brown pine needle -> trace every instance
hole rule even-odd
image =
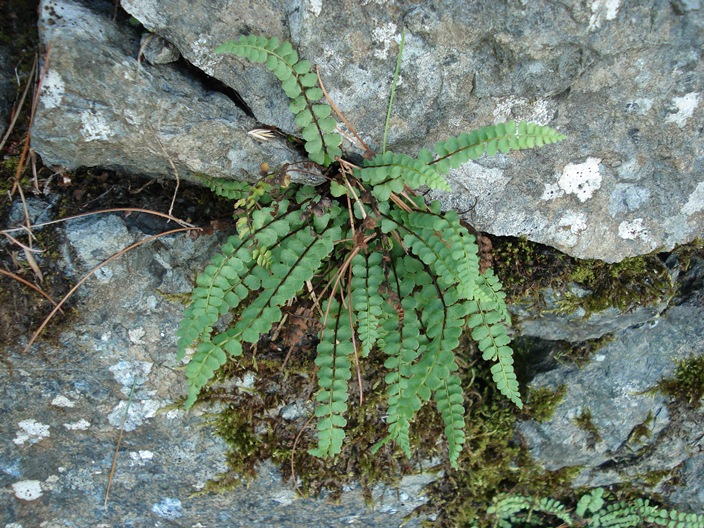
[[[137,380],[137,374],[135,374],[122,421],[111,468],[109,475],[109,478],[104,501],[104,507],[107,511],[107,504],[110,490],[116,468],[119,451],[124,432],[124,428],[128,417],[128,414]]]
[[[84,213],[46,222],[35,224],[32,226],[33,228],[42,227],[71,220],[93,215],[117,212],[131,213],[138,212],[159,216],[173,221],[184,227],[194,229],[198,229],[195,226],[169,214],[147,209],[139,208],[110,208],[101,210]],[[0,232],[2,234],[18,231],[26,230],[26,227],[18,227],[4,230]]]
[[[12,278],[33,289],[38,293],[44,297],[49,301],[55,306],[58,304],[45,292],[40,288],[34,284],[19,276],[15,274],[0,268],[0,273]]]
[[[30,340],[23,350],[23,354],[27,352],[51,319],[61,307],[80,286],[98,270],[108,263],[129,251],[141,245],[149,242],[163,236],[180,232],[200,229],[193,227],[183,227],[152,236],[137,242],[113,255],[95,267],[82,278],[64,297],[49,314],[32,336]]]
[[[319,70],[318,66],[316,64],[316,74],[318,78],[319,85],[327,101],[333,110],[343,122],[358,141],[360,147],[364,150],[365,154],[372,152],[371,150],[356,132],[355,130],[340,111],[329,96],[322,81]]]

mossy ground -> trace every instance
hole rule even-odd
[[[561,313],[570,313],[581,307],[585,312],[585,316],[614,307],[624,312],[631,310],[637,306],[647,306],[671,298],[676,290],[664,261],[664,255],[654,254],[625,259],[620,263],[610,264],[597,260],[580,260],[543,245],[516,238],[492,238],[495,270],[501,280],[510,302],[528,302],[540,309],[546,309],[545,291],[551,289],[560,293],[558,309]],[[574,284],[588,293],[577,297],[567,286]]]

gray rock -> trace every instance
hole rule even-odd
[[[66,222],[66,236],[77,256],[81,266],[86,272],[115,254],[131,245],[134,241],[134,236],[129,233],[124,221],[117,215],[100,215],[99,218],[86,217]]]
[[[177,61],[180,57],[180,53],[176,46],[159,36],[151,33],[145,33],[140,40],[140,52],[149,63],[153,65],[162,64],[166,64]]]
[[[398,2],[341,2],[332,7],[316,1],[290,3],[269,0],[246,6],[234,0],[223,0],[216,5],[188,0],[125,0],[121,5],[149,29],[174,43],[192,64],[236,89],[261,121],[294,132],[285,97],[268,71],[211,52],[217,45],[253,32],[292,40],[304,57],[318,64],[332,98],[370,145],[379,146],[401,30],[406,28],[406,45],[389,140],[392,149],[415,154],[419,148],[484,124],[515,118],[556,126],[570,138],[560,146],[468,164],[450,174],[453,194],[434,194],[448,207],[472,213],[466,217],[479,229],[499,235],[523,235],[581,258],[597,258],[612,262],[693,240],[704,228],[704,182],[699,174],[704,150],[697,138],[704,118],[700,110],[703,63],[698,60],[704,40],[704,15],[697,2],[660,3],[653,0],[625,6],[618,2],[528,2],[499,6],[494,2],[448,2],[431,6],[408,5]]]
[[[638,303],[624,310],[613,306],[603,310],[589,313],[581,306],[571,309],[563,308],[559,301],[564,300],[565,293],[549,288],[543,292],[542,299],[545,306],[538,312],[532,299],[509,306],[512,317],[513,328],[519,335],[535,337],[548,340],[560,340],[574,342],[580,342],[600,338],[606,335],[623,330],[629,327],[653,321],[668,307],[672,296],[665,291],[660,298],[647,305]],[[578,298],[583,298],[591,293],[581,289],[575,284],[564,286],[568,293]]]
[[[41,2],[39,27],[42,44],[51,44],[51,58],[43,82],[40,102],[32,129],[32,145],[46,164],[70,168],[100,166],[130,173],[174,177],[174,166],[181,178],[188,178],[195,172],[203,172],[214,176],[241,179],[257,175],[262,161],[268,161],[272,167],[301,159],[299,155],[277,140],[259,142],[246,133],[258,125],[222,93],[208,91],[171,64],[152,66],[137,59],[140,48],[139,35],[133,28],[116,24],[112,19],[112,2],[92,2],[89,7],[75,0],[45,0]]]
[[[671,308],[652,323],[624,330],[616,334],[614,340],[601,348],[584,368],[562,367],[537,375],[531,383],[531,387],[556,387],[563,384],[567,387],[566,397],[558,406],[552,419],[544,424],[531,421],[522,423],[519,428],[534,458],[549,470],[570,466],[582,466],[583,470],[574,482],[574,486],[597,486],[629,481],[650,471],[672,469],[694,455],[698,451],[696,447],[697,435],[701,435],[701,424],[684,427],[681,420],[673,420],[666,404],[668,399],[659,393],[648,393],[661,379],[673,375],[676,361],[704,351],[704,331],[701,325],[701,304],[693,301]],[[591,414],[591,422],[595,429],[591,432],[577,426],[577,419],[587,409]]]

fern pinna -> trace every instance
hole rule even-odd
[[[318,310],[321,328],[316,360],[318,385],[316,410],[318,446],[309,452],[323,458],[340,454],[344,444],[349,385],[353,368],[363,368],[363,361],[375,347],[385,353],[388,434],[371,448],[377,450],[392,440],[410,457],[409,430],[420,407],[433,401],[444,421],[450,461],[455,468],[465,439],[463,395],[456,358],[462,332],[468,327],[485,360],[494,363],[491,374],[501,393],[518,406],[522,407],[507,330],[510,320],[499,281],[490,271],[480,271],[477,242],[454,211],[442,211],[438,202],[427,204],[412,191],[426,187],[448,191],[452,190],[443,175],[459,165],[475,158],[558,142],[564,137],[551,128],[513,121],[486,127],[437,144],[432,152],[424,149],[417,157],[387,152],[371,157],[361,168],[343,160],[335,121],[307,61],[300,59],[289,43],[251,35],[221,46],[216,50],[266,65],[281,81],[311,160],[326,168],[327,182],[319,186],[276,186],[277,172],[250,186],[212,179],[206,183],[218,194],[237,200],[237,234],[231,236],[197,279],[192,300],[177,331],[179,356],[196,346],[186,369],[188,384],[187,408],[195,402],[199,393],[229,356],[242,355],[244,343],[254,344],[282,319],[282,307],[298,296],[308,295]],[[222,317],[235,312],[235,321],[223,327]]]

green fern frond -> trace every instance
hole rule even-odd
[[[381,265],[383,255],[379,252],[374,252],[367,255],[359,253],[352,259],[352,304],[357,322],[358,333],[362,346],[362,358],[367,356],[378,339],[384,300],[379,292],[379,288],[385,279]]]
[[[419,284],[427,283],[429,279],[421,264],[409,255],[393,260],[390,275],[387,281],[392,292],[388,302],[384,304],[385,317],[380,336],[378,346],[388,357],[385,363],[388,404],[386,418],[389,434],[372,447],[372,454],[391,440],[395,442],[407,456],[411,457],[410,438],[410,424],[422,403],[418,393],[409,389],[409,380],[413,374],[413,366],[422,351],[421,344],[428,341],[421,333],[421,325],[417,315],[418,301],[412,294]]]
[[[263,334],[268,333],[273,324],[279,322],[282,316],[281,307],[296,295],[313,276],[320,267],[321,263],[333,250],[333,241],[341,237],[339,228],[329,229],[320,236],[314,236],[306,228],[300,228],[278,242],[277,246],[271,250],[271,265],[269,269],[255,267],[251,276],[256,280],[252,289],[262,289],[261,293],[242,311],[239,321],[234,326],[234,334],[245,342],[256,343]]]
[[[324,459],[340,453],[345,435],[344,428],[348,422],[344,416],[347,410],[348,390],[348,381],[351,377],[351,358],[354,352],[351,338],[352,331],[349,325],[348,313],[344,306],[335,299],[330,299],[324,307],[324,311],[330,310],[325,329],[321,333],[321,340],[317,348],[317,356],[315,362],[318,367],[318,382],[319,390],[316,396],[317,406],[314,414],[318,419],[317,429],[318,433],[318,447],[308,451],[313,455]]]
[[[522,408],[518,383],[513,366],[513,353],[509,346],[510,340],[503,322],[504,317],[501,312],[489,306],[485,307],[482,302],[472,301],[467,304],[472,315],[467,319],[467,325],[472,331],[471,335],[482,353],[484,361],[494,361],[498,362],[491,367],[492,377],[500,392],[512,401],[517,407]]]
[[[250,291],[245,281],[254,265],[251,252],[237,236],[231,236],[221,248],[221,253],[215,255],[203,272],[198,275],[191,297],[191,302],[185,311],[176,334],[178,338],[178,359],[182,359],[187,348],[211,331],[212,327],[222,315],[235,308],[249,295]]]
[[[403,154],[398,154],[391,152],[386,152],[365,163],[365,167],[355,172],[360,180],[372,187],[372,194],[381,202],[387,201],[392,193],[400,194],[406,185],[412,189],[417,189],[423,186],[448,191],[452,190],[446,180],[434,168],[419,160]]]
[[[504,495],[487,509],[487,513],[495,517],[495,526],[509,528],[521,526],[545,526],[545,518],[541,514],[553,516],[562,521],[567,526],[585,526],[589,528],[638,528],[647,524],[663,526],[670,528],[704,528],[704,515],[680,512],[651,505],[649,499],[636,498],[630,501],[620,501],[608,504],[604,497],[605,493],[604,488],[595,488],[581,497],[574,512],[580,520],[576,521],[560,501],[550,498],[535,498],[516,495]]]
[[[438,276],[442,288],[456,287],[461,298],[472,299],[478,274],[478,249],[473,235],[460,225],[458,215],[451,211],[442,216],[433,212],[412,211],[408,212],[394,210],[391,215],[404,233],[404,244],[427,265],[432,267],[434,274]]]
[[[539,499],[517,495],[507,495],[502,497],[493,505],[487,509],[487,513],[496,517],[498,526],[509,528],[516,526],[545,526],[543,516],[539,514],[551,515],[562,521],[567,526],[574,526],[574,520],[561,502],[551,498],[543,498]]]
[[[243,198],[248,195],[252,187],[251,183],[231,179],[219,178],[215,178],[202,173],[195,173],[194,176],[202,183],[218,196],[233,200],[238,200]]]
[[[325,95],[318,85],[318,76],[311,71],[311,63],[306,60],[299,60],[298,54],[288,41],[281,42],[275,37],[269,38],[262,36],[241,36],[238,41],[230,41],[217,47],[214,53],[230,53],[255,63],[263,63],[281,81],[284,91],[291,101],[289,109],[295,116],[295,123],[302,128],[302,136],[305,141],[305,148],[309,158],[320,165],[327,166],[334,161],[335,157],[342,154],[340,147],[342,139],[340,135],[334,132],[337,125],[335,119],[331,117],[331,107],[326,103],[318,101]]]
[[[465,423],[464,418],[465,410],[463,404],[463,391],[460,379],[457,375],[451,375],[443,380],[441,385],[436,390],[434,396],[438,410],[440,411],[445,427],[445,435],[448,441],[449,457],[452,465],[456,468],[460,452],[465,441]]]
[[[567,137],[549,127],[536,125],[532,123],[510,121],[505,123],[482,127],[478,130],[471,132],[437,143],[433,149],[438,158],[434,159],[432,155],[428,150],[420,152],[419,158],[435,168],[438,173],[447,174],[451,169],[456,168],[467,162],[478,158],[485,153],[489,156],[493,156],[499,151],[506,154],[511,150],[519,150],[537,147],[561,141]]]

